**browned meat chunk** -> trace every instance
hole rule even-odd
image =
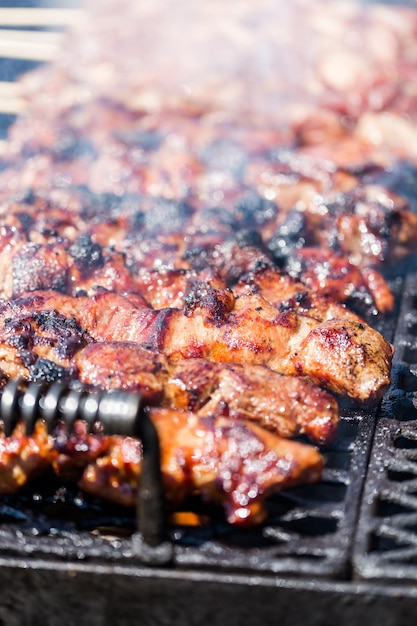
[[[301,378],[278,374],[263,366],[214,363],[201,359],[190,359],[171,364],[160,355],[156,355],[134,343],[111,342],[91,343],[76,354],[74,360],[80,381],[106,389],[120,388],[140,392],[145,402],[196,411],[201,415],[216,415],[255,421],[280,436],[289,437],[304,433],[317,442],[330,441],[335,433],[339,419],[337,402],[329,393],[312,385]]]
[[[280,438],[257,426],[243,421],[232,421],[226,418],[200,417],[192,413],[167,409],[153,409],[151,416],[157,428],[161,444],[161,465],[168,500],[173,506],[181,503],[187,495],[197,490],[206,500],[223,505],[229,522],[236,524],[254,524],[265,520],[264,498],[275,491],[301,483],[316,482],[320,477],[323,465],[322,457],[315,448]],[[135,501],[140,470],[140,446],[138,442],[129,438],[116,440],[107,453],[86,467],[80,482],[81,487],[88,492],[100,495],[117,502],[130,505]]]
[[[267,513],[263,504],[266,497],[275,491],[302,483],[315,482],[320,478],[324,460],[315,448],[281,438],[254,424],[240,420],[209,416],[201,417],[197,414],[175,409],[152,409],[151,417],[157,428],[160,441],[162,471],[167,501],[172,506],[177,506],[189,495],[197,491],[209,502],[223,505],[229,522],[237,524],[254,524],[262,521]],[[128,437],[108,437],[88,434],[83,423],[77,424],[74,433],[58,432],[54,438],[47,436],[44,425],[39,423],[33,436],[27,437],[19,425],[11,437],[0,437],[0,493],[12,493],[48,468],[53,467],[58,474],[68,480],[77,480],[85,491],[127,506],[135,503],[141,468],[141,441]]]
[[[200,300],[194,300],[191,307],[184,312],[176,309],[163,309],[159,311],[136,306],[124,296],[103,292],[94,297],[71,297],[52,292],[39,292],[35,295],[12,303],[3,303],[1,318],[8,319],[10,314],[58,310],[66,317],[73,318],[95,341],[132,341],[154,349],[174,361],[191,358],[204,358],[213,361],[267,366],[276,372],[294,375],[301,373],[328,389],[360,401],[377,401],[390,383],[390,372],[393,350],[380,334],[364,323],[349,319],[334,319],[323,323],[292,310],[281,312],[256,293],[235,298],[231,292],[209,289]],[[329,369],[323,368],[323,362]]]

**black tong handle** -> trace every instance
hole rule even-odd
[[[158,434],[147,409],[143,406],[140,394],[118,390],[110,391],[89,388],[82,385],[71,387],[59,381],[50,385],[32,383],[26,386],[15,380],[10,380],[5,384],[0,397],[0,418],[2,419],[5,436],[10,436],[18,423],[24,423],[27,436],[33,435],[37,420],[44,420],[49,433],[53,432],[56,425],[63,422],[68,430],[72,430],[76,421],[81,420],[87,423],[90,432],[111,435],[132,436],[140,439],[142,446],[142,461],[141,476],[138,487],[137,510],[138,529],[147,545],[155,547],[163,542],[165,535],[165,516],[164,495],[160,463],[160,451]]]

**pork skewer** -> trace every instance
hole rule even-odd
[[[125,389],[131,391],[138,391],[148,404],[195,411],[200,415],[224,416],[230,419],[243,419],[253,421],[282,437],[292,437],[303,434],[319,444],[331,441],[335,434],[339,420],[338,402],[331,394],[301,378],[279,374],[259,365],[240,365],[232,363],[217,363],[201,359],[189,359],[172,363],[161,355],[156,355],[135,343],[119,342],[91,343],[76,353],[73,362],[77,370],[77,377],[83,383],[106,389]]]
[[[194,358],[172,362],[162,355],[141,347],[138,343],[122,341],[96,341],[71,318],[67,319],[53,312],[19,313],[15,307],[12,313],[9,309],[0,337],[0,366],[4,377],[46,383],[77,378],[83,383],[110,390],[119,388],[139,392],[147,404],[167,406],[253,420],[272,430],[281,436],[293,436],[304,433],[317,442],[325,442],[333,437],[338,421],[338,403],[329,393],[315,387],[301,378],[279,374],[263,366],[246,364],[220,363]]]
[[[253,525],[265,521],[266,513],[264,502],[269,495],[286,487],[315,482],[320,478],[323,466],[323,460],[319,452],[313,447],[278,437],[254,424],[242,421],[232,421],[226,418],[200,417],[196,414],[165,409],[153,409],[150,414],[160,437],[162,456],[161,470],[165,478],[168,501],[176,506],[196,488],[205,500],[223,505],[229,523],[240,525]],[[127,462],[132,456],[132,447],[138,444],[127,438],[114,442],[108,453],[87,466],[80,481],[80,485],[84,490],[93,494],[105,495],[110,499],[125,504],[132,504],[138,475],[140,470],[137,462]]]
[[[161,452],[161,469],[167,500],[171,507],[179,506],[187,496],[196,491],[209,502],[223,505],[229,522],[235,524],[254,524],[264,520],[266,513],[263,500],[276,490],[302,483],[314,482],[320,478],[324,460],[313,446],[288,441],[288,437],[303,433],[320,442],[330,441],[338,422],[337,404],[332,396],[300,379],[278,375],[260,366],[225,365],[193,359],[180,363],[169,364],[165,359],[137,345],[114,343],[91,343],[75,354],[78,378],[89,385],[84,393],[96,392],[98,383],[109,390],[122,388],[139,393],[145,405],[164,404],[164,408],[148,407],[149,414],[157,429]],[[95,425],[78,420],[85,419],[83,412],[71,427],[60,423],[60,414],[65,420],[66,404],[60,401],[63,391],[53,392],[54,416],[46,417],[48,392],[41,386],[38,391],[32,390],[30,406],[46,393],[39,409],[31,409],[31,417],[22,422],[14,414],[15,401],[22,407],[25,403],[10,397],[4,404],[5,433],[0,436],[0,493],[13,493],[38,476],[51,469],[64,480],[76,481],[87,492],[126,506],[135,505],[141,473],[142,448],[140,440],[129,436],[105,435],[93,430]],[[48,346],[47,335],[39,336]],[[75,415],[73,406],[69,404],[71,415]]]

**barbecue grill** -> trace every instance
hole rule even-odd
[[[202,624],[218,625],[250,624],[352,624],[359,620],[374,624],[414,624],[417,605],[417,372],[417,259],[409,259],[403,273],[389,281],[397,300],[395,312],[373,324],[396,347],[393,382],[380,407],[370,411],[345,403],[337,439],[323,449],[327,464],[322,481],[316,485],[289,489],[268,499],[269,517],[266,523],[253,531],[235,529],[226,524],[220,511],[211,509],[197,498],[190,499],[175,519],[152,518],[146,511],[160,511],[159,491],[142,489],[139,500],[141,514],[88,497],[56,477],[45,477],[17,494],[0,498],[0,624],[101,624]],[[155,484],[155,442],[149,441],[151,461],[143,476]],[[29,66],[21,61],[5,69],[8,81]],[[138,407],[127,427],[135,435],[139,420]],[[143,520],[150,526],[164,524],[157,541]],[[2,119],[2,135],[14,117],[6,114]]]
[[[310,623],[325,624],[338,620],[347,624],[364,617],[374,623],[411,623],[417,595],[415,555],[416,504],[413,495],[417,433],[415,427],[415,393],[417,385],[412,360],[415,341],[417,274],[414,269],[403,279],[392,282],[399,301],[397,313],[381,322],[380,330],[395,343],[397,350],[393,384],[379,410],[369,412],[345,405],[337,439],[324,449],[327,464],[322,481],[316,485],[290,489],[269,499],[269,521],[257,530],[244,531],[231,528],[210,509],[211,523],[199,525],[167,522],[165,537],[156,545],[149,545],[143,532],[138,532],[135,513],[87,498],[74,488],[51,477],[16,495],[3,497],[0,504],[0,548],[2,556],[0,575],[13,576],[13,585],[8,584],[2,602],[8,621],[14,613],[42,615],[42,623],[56,623],[57,615],[68,624],[80,610],[87,623],[130,623],[138,614],[145,623],[195,623],[205,620],[212,624],[247,622],[297,624],[305,621],[308,609]],[[204,506],[199,500],[188,502],[185,509],[204,518]],[[25,605],[12,599],[19,586],[27,599]]]

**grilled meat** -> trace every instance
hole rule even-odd
[[[207,501],[223,506],[229,522],[239,524],[254,524],[263,521],[266,515],[263,502],[268,495],[286,487],[318,481],[323,467],[323,458],[314,447],[284,439],[252,423],[218,416],[200,416],[196,413],[165,408],[151,410],[151,417],[157,427],[161,451],[161,466],[167,501],[172,506],[178,506],[189,495],[198,490]],[[9,438],[0,437],[0,493],[12,493],[43,472],[51,468],[65,480],[77,480],[85,491],[127,506],[135,504],[140,476],[142,450],[140,440],[129,437],[109,437],[88,433],[84,424],[78,421],[72,434],[63,429],[52,437],[47,435],[44,424],[39,422],[33,436],[26,436],[20,425]]]
[[[179,505],[186,496],[197,490],[205,500],[223,505],[229,523],[251,525],[265,520],[266,514],[263,502],[266,497],[275,491],[302,483],[316,482],[320,477],[324,461],[316,448],[278,437],[258,426],[242,421],[234,421],[221,417],[200,417],[193,413],[163,409],[155,409],[150,412],[159,434],[161,445],[161,468],[166,487],[167,498],[171,505]],[[85,491],[103,496],[120,503],[130,505],[135,503],[138,477],[140,473],[140,445],[137,440],[126,438],[116,440],[106,454],[87,466],[80,480],[80,485]]]
[[[221,211],[204,211],[200,214],[189,205],[192,215],[183,214],[173,202],[149,201],[138,196],[132,199],[132,207],[119,207],[115,216],[110,220],[106,208],[100,204],[90,218],[91,223],[76,214],[57,209],[52,200],[45,202],[35,195],[29,198],[33,204],[5,202],[0,213],[0,266],[3,270],[0,282],[0,293],[3,298],[16,297],[26,292],[50,288],[73,295],[82,292],[93,294],[100,288],[120,292],[137,291],[155,308],[181,306],[185,295],[196,280],[206,280],[215,287],[233,286],[249,272],[276,267],[275,257],[285,238],[276,232],[267,246],[260,234],[232,222],[237,232],[222,232]],[[393,299],[388,286],[378,270],[372,269],[373,280],[368,279],[369,269],[356,267],[339,252],[317,253],[315,249],[289,250],[284,269],[308,287],[341,302],[350,301],[365,302],[368,309],[374,307],[382,312],[389,312],[393,306]],[[88,194],[78,202],[72,198],[81,213],[84,205],[94,201]],[[145,217],[138,219],[129,212],[146,209]],[[253,197],[244,211],[256,210],[256,202]],[[173,214],[176,221],[169,226],[170,233],[163,233]],[[197,219],[201,220],[202,235],[196,227]],[[63,195],[69,203],[71,196]],[[187,229],[187,219],[192,221]],[[147,214],[150,224],[147,228]]]
[[[18,314],[14,310],[14,317],[7,317],[0,335],[0,366],[4,376],[46,383],[58,380],[70,380],[76,377],[87,384],[106,389],[122,389],[139,391],[146,403],[158,404],[222,414],[256,420],[283,437],[304,433],[317,441],[328,441],[334,434],[338,419],[337,403],[329,394],[299,378],[280,375],[267,368],[251,365],[222,364],[198,359],[191,359],[185,362],[170,363],[164,356],[141,347],[138,343],[119,341],[95,342],[91,335],[80,327],[73,317],[65,318],[53,311],[46,311]]]
[[[122,10],[98,2],[70,45],[71,63],[65,56],[25,79],[29,113],[13,126],[0,171],[0,376],[46,381],[76,379],[111,390],[121,388],[141,391],[161,438],[163,472],[168,499],[174,507],[193,491],[224,505],[229,522],[255,523],[264,519],[263,499],[274,489],[319,479],[323,461],[316,449],[283,439],[303,434],[320,443],[331,439],[337,424],[337,404],[331,392],[362,402],[377,402],[389,384],[393,348],[360,316],[391,313],[395,301],[383,274],[384,268],[417,251],[415,93],[416,15],[404,9],[392,20],[388,10],[369,8],[369,20],[363,20],[352,6],[346,11],[343,3],[279,3],[308,30],[309,62],[289,74],[282,59],[288,44],[288,20],[264,20],[249,2],[233,5],[182,3],[175,12],[183,21],[180,29],[172,28],[171,13],[124,1]],[[89,433],[81,423],[70,433],[60,428],[51,438],[40,423],[30,438],[18,426],[11,438],[0,440],[0,492],[11,492],[47,468],[77,481],[87,491],[127,505],[134,502],[140,471],[140,441]],[[177,51],[176,72],[166,71],[166,45]],[[140,47],[141,73],[126,52],[133,42]],[[201,72],[201,50],[208,50],[215,66]],[[169,14],[169,25],[159,41],[152,23],[164,24]],[[97,45],[108,33],[111,20],[114,45]],[[341,17],[339,30],[327,21],[335,11]],[[291,73],[304,88],[287,89]],[[177,42],[177,33],[192,46],[184,52]],[[273,15],[273,0],[261,0],[268,15]],[[262,38],[261,54],[253,43],[254,34]],[[123,17],[123,29],[113,28],[119,12]],[[231,40],[239,57],[229,56]],[[218,28],[218,10],[223,15],[221,32]],[[359,33],[347,41],[344,32]]]
[[[304,316],[312,317],[319,321],[329,320],[335,318],[349,319],[358,322],[364,322],[361,317],[336,300],[323,294],[315,285],[311,288],[307,288],[303,283],[275,267],[266,267],[250,273],[242,277],[233,290],[236,295],[257,294],[274,306],[281,312],[293,310]]]
[[[56,311],[66,318],[73,320],[96,341],[132,341],[149,347],[175,361],[191,358],[203,358],[217,362],[263,365],[279,373],[305,376],[328,389],[360,401],[377,401],[390,383],[390,369],[393,350],[380,334],[364,323],[345,318],[322,322],[292,310],[281,311],[257,294],[250,294],[235,298],[231,290],[215,290],[210,288],[193,296],[184,311],[173,309],[156,310],[137,305],[127,297],[103,291],[96,296],[75,298],[54,292],[40,292],[12,302],[3,301],[1,318],[7,321],[13,315],[23,316],[41,312],[50,316]]]
[[[218,416],[255,421],[280,436],[289,438],[303,433],[316,442],[329,442],[335,434],[339,419],[337,401],[327,392],[312,385],[302,378],[279,374],[259,365],[240,365],[232,363],[216,363],[201,359],[189,359],[182,361],[172,362],[134,343],[118,342],[102,342],[90,344],[77,353],[73,361],[77,371],[77,377],[84,383],[105,389],[119,388],[140,392],[146,403],[197,411],[199,415]]]

